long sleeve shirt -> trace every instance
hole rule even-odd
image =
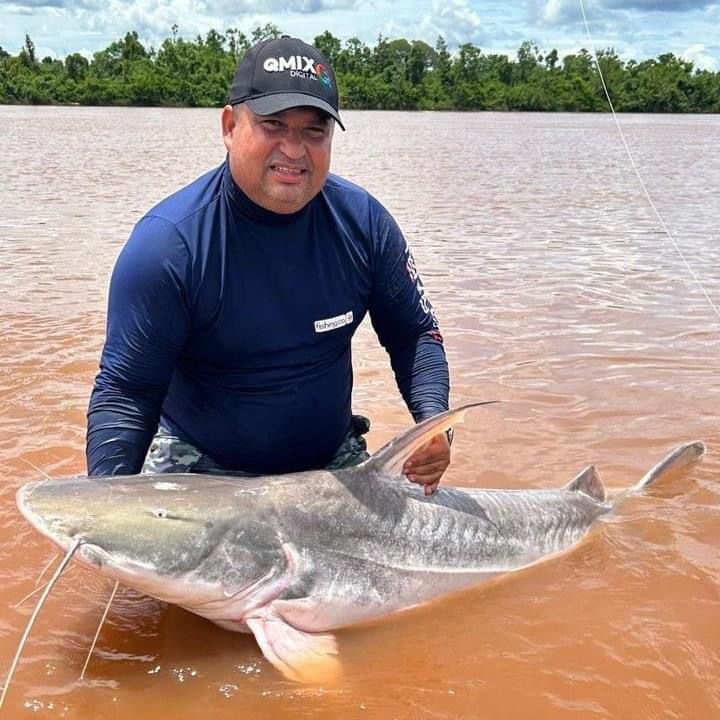
[[[159,203],[139,221],[116,262],[110,286],[106,341],[88,411],[87,460],[90,475],[132,474],[138,472],[159,422],[227,468],[266,474],[312,469],[326,464],[350,428],[352,387],[351,338],[367,311],[381,344],[387,349],[400,391],[416,421],[447,409],[449,386],[447,363],[437,322],[403,235],[387,210],[364,189],[331,174],[320,194],[295,214],[275,214],[255,204],[236,186],[226,162]]]

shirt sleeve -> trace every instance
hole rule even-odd
[[[187,247],[174,226],[163,219],[149,216],[139,222],[117,260],[110,283],[106,340],[100,362],[100,368],[89,403],[86,454],[89,475],[135,474],[139,471],[159,420],[162,404],[179,355],[190,332],[189,292],[192,271]]]
[[[449,383],[448,365],[435,311],[427,295],[410,250],[396,222],[386,210],[381,209],[376,219],[376,253],[369,312],[373,326],[382,344],[388,352],[398,387],[416,423],[448,409]]]

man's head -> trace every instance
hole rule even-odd
[[[297,39],[285,36],[279,39],[261,42],[251,48],[238,65],[230,93],[229,104],[223,109],[222,122],[224,140],[228,153],[231,172],[237,184],[253,201],[269,210],[280,213],[291,213],[300,210],[323,188],[329,169],[334,122],[342,125],[338,110],[338,94],[335,79],[328,62],[319,51]]]

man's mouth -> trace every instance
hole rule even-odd
[[[274,164],[270,166],[271,170],[288,178],[289,179],[296,178],[300,177],[308,171],[304,168],[300,168],[279,164]]]

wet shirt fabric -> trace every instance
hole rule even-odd
[[[367,191],[331,174],[321,192],[301,211],[287,215],[271,213],[252,202],[236,185],[226,163],[161,202],[139,221],[116,263],[110,287],[106,341],[88,412],[87,462],[90,475],[132,474],[139,471],[159,423],[224,467],[265,474],[305,470],[325,466],[351,429],[351,338],[367,311],[382,345],[387,349],[399,388],[416,421],[448,409],[448,369],[437,322],[405,240],[391,215]]]

